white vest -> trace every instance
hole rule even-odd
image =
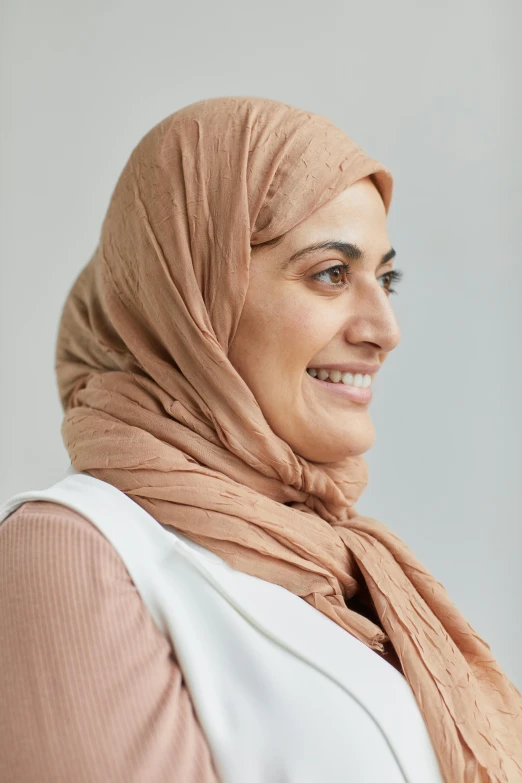
[[[155,623],[172,644],[222,783],[442,783],[443,778],[423,719],[407,680],[380,656],[300,598],[284,588],[233,569],[220,558],[168,526],[164,526],[116,487],[69,467],[65,478],[46,490],[21,492],[0,505],[0,523],[25,501],[44,500],[59,503],[80,513],[98,528],[118,552]]]

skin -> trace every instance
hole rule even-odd
[[[399,343],[400,332],[387,289],[395,285],[386,275],[394,266],[393,259],[379,267],[380,260],[391,248],[387,232],[385,209],[380,194],[370,178],[366,177],[348,188],[286,234],[276,243],[253,247],[248,291],[237,331],[229,351],[229,359],[254,394],[272,430],[297,453],[308,460],[320,463],[333,462],[365,452],[373,444],[375,433],[369,410],[372,401],[363,404],[346,399],[323,388],[306,374],[307,367],[357,361],[380,365]],[[313,243],[338,239],[357,245],[363,252],[362,259],[349,261],[339,250],[317,250],[284,268],[283,264],[297,251]],[[380,380],[378,375],[371,381],[374,394]],[[348,276],[340,265],[347,263],[352,267]],[[313,277],[322,272],[319,279]]]

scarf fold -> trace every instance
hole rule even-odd
[[[172,114],[147,133],[133,151],[115,186],[95,252],[72,286],[61,315],[56,350],[57,381],[64,414],[62,434],[73,467],[118,487],[163,524],[170,525],[227,561],[234,568],[285,587],[324,614],[401,669],[410,684],[426,724],[446,783],[522,783],[522,698],[480,638],[451,601],[445,589],[391,530],[376,520],[358,515],[354,506],[368,481],[366,462],[360,455],[334,464],[315,464],[300,457],[270,429],[254,396],[226,357],[238,324],[248,285],[251,247],[282,235],[359,179],[371,175],[388,211],[392,189],[392,175],[326,118],[268,99],[235,97],[203,100]]]

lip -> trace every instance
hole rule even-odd
[[[333,394],[336,394],[357,403],[362,404],[368,403],[371,401],[373,394],[372,388],[368,387],[364,388],[360,387],[347,386],[341,382],[336,383],[332,382],[322,381],[309,375],[306,371],[305,375],[313,382],[321,386]]]

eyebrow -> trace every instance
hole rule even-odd
[[[346,242],[339,240],[332,240],[312,244],[297,251],[288,259],[286,259],[281,268],[284,269],[298,260],[319,250],[335,250],[341,253],[348,260],[358,260],[362,261],[366,258],[366,254],[355,244]],[[378,267],[382,266],[396,256],[396,252],[394,248],[390,248],[382,257],[379,263]]]

